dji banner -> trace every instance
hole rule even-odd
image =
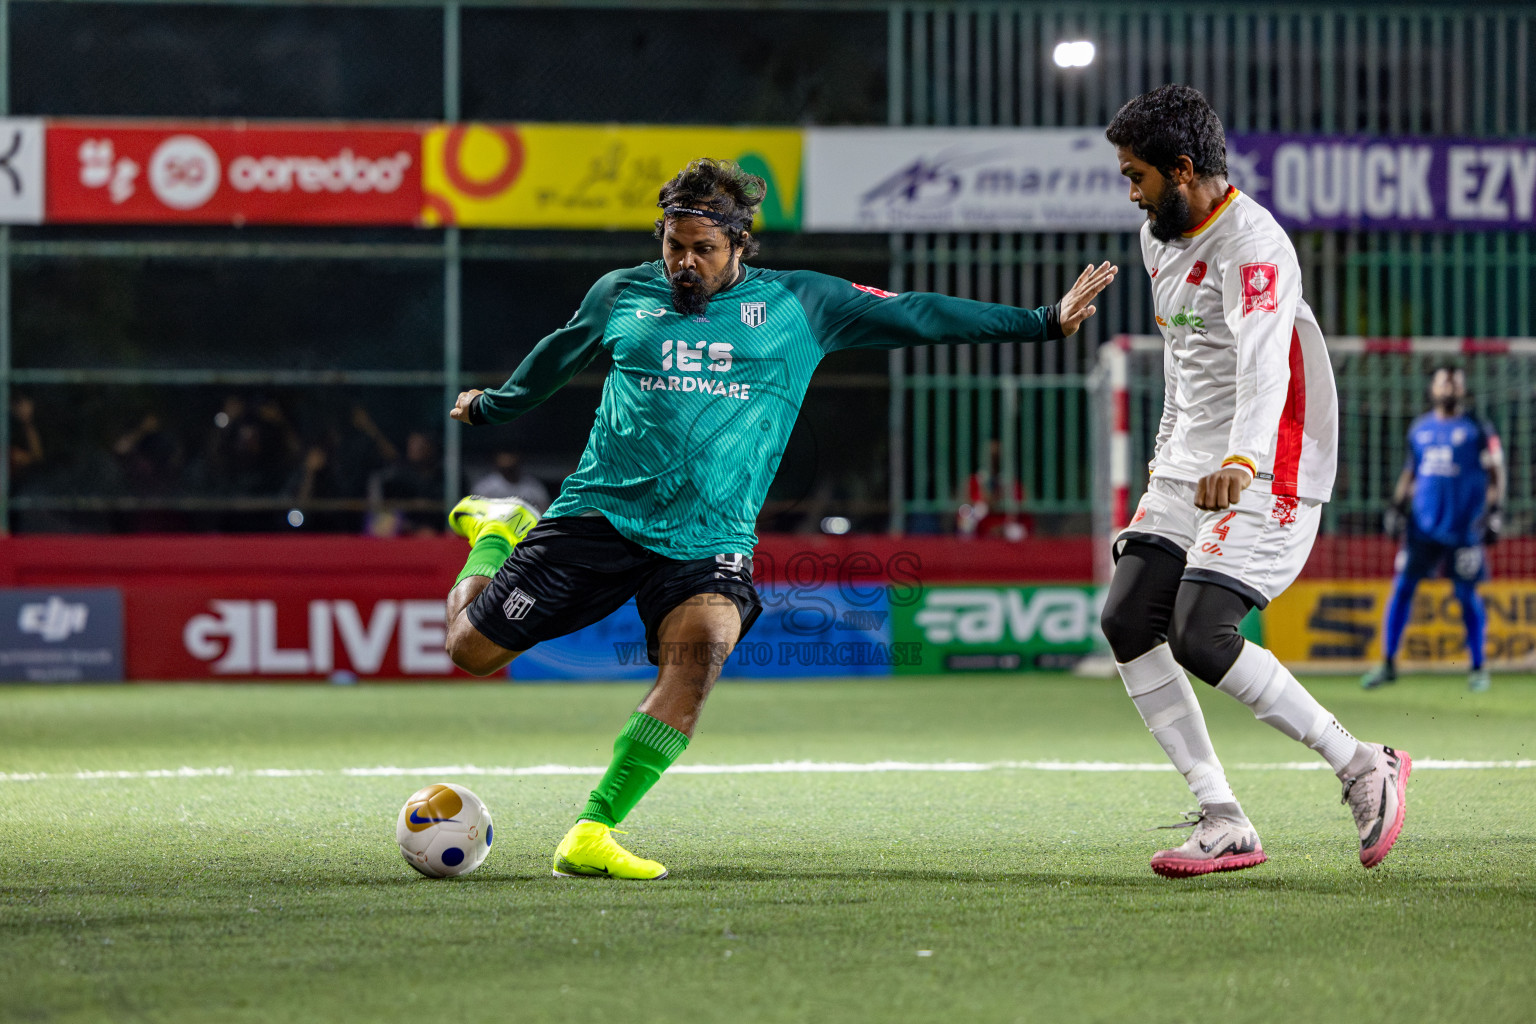
[[[0,682],[51,682],[118,681],[124,678],[122,597],[116,589],[0,589]]]

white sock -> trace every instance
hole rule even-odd
[[[1338,723],[1335,717],[1324,708],[1268,650],[1245,640],[1242,653],[1216,687],[1251,708],[1257,718],[1319,753],[1337,773],[1342,773],[1363,745]]]
[[[1228,803],[1236,805],[1236,801],[1212,746],[1200,708],[1189,680],[1165,643],[1128,663],[1116,663],[1128,693],[1147,726],[1186,781],[1202,807]]]

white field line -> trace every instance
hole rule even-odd
[[[334,769],[241,769],[225,766],[217,767],[138,770],[102,770],[70,772],[22,772],[0,773],[0,782],[124,780],[219,777],[240,778],[332,777],[601,776],[606,767],[546,764],[530,766],[497,766],[453,765],[418,767],[377,766]],[[674,765],[669,775],[814,774],[881,773],[885,772],[970,773],[996,771],[1031,771],[1124,773],[1173,771],[1172,764],[1082,761],[908,762],[904,761],[852,762],[786,761],[769,763]],[[1426,758],[1413,761],[1414,770],[1536,769],[1536,759],[1508,760],[1447,760]],[[1313,771],[1327,768],[1323,761],[1309,762],[1239,763],[1228,766],[1234,769],[1262,771]]]

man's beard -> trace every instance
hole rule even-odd
[[[1150,220],[1150,231],[1153,237],[1163,242],[1170,242],[1180,236],[1189,227],[1190,217],[1190,210],[1187,200],[1180,189],[1170,183],[1166,187],[1155,208],[1156,217]]]
[[[1434,399],[1434,404],[1437,409],[1448,416],[1452,416],[1459,412],[1462,405],[1462,399],[1457,397],[1450,397],[1448,398],[1438,398]]]
[[[676,312],[685,316],[702,315],[707,308],[711,292],[706,288],[704,280],[696,271],[684,269],[671,276],[669,282],[673,307]],[[684,287],[685,283],[692,287]]]

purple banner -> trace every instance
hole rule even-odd
[[[1511,140],[1439,138],[1415,136],[1311,135],[1266,133],[1229,133],[1227,137],[1229,179],[1264,206],[1288,229],[1359,229],[1415,231],[1536,230],[1536,139]]]

